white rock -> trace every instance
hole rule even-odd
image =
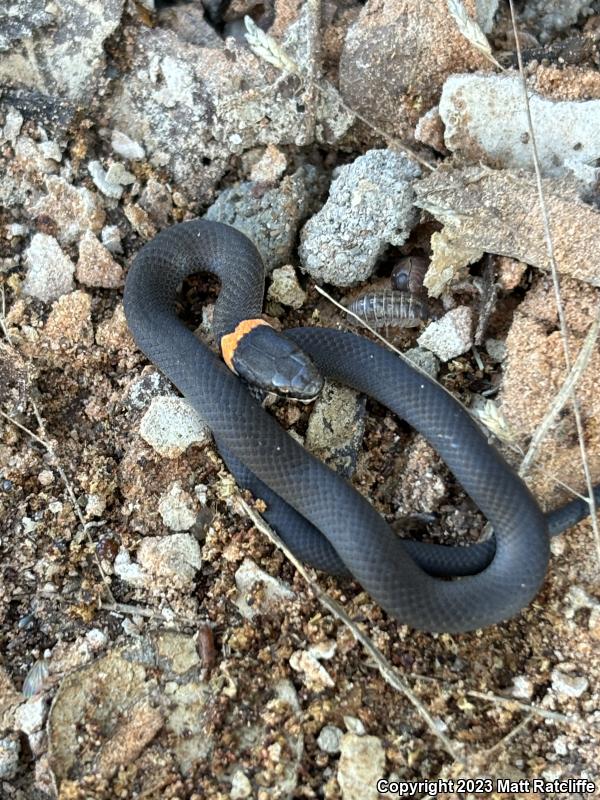
[[[136,179],[134,175],[125,168],[123,164],[119,162],[114,162],[108,169],[106,173],[106,179],[110,184],[121,185],[129,185],[135,182]]]
[[[557,737],[553,744],[553,747],[556,753],[561,756],[566,756],[568,753],[568,740],[566,736],[562,735]]]
[[[47,710],[46,698],[42,695],[32,698],[18,707],[15,713],[15,728],[27,734],[30,734],[41,729],[45,721]]]
[[[474,74],[453,75],[445,81],[440,102],[440,114],[445,125],[445,144],[451,151],[458,152],[478,161],[482,151],[493,161],[496,168],[532,170],[532,154],[526,112],[523,101],[521,80],[518,75]],[[600,137],[596,134],[600,127],[600,100],[572,101],[555,101],[533,93],[529,95],[531,111],[541,169],[544,176],[561,176],[571,171],[590,186],[596,179],[599,170],[592,165],[600,156]]]
[[[347,733],[342,737],[340,747],[341,752],[338,767],[337,779],[341,789],[343,800],[379,800],[380,796],[376,786],[378,780],[384,775],[385,763],[385,754],[384,749],[379,739],[373,736],[358,736],[353,733]]]
[[[39,142],[38,148],[40,151],[44,158],[59,162],[62,160],[62,152],[57,142],[50,140],[49,141]]]
[[[243,800],[243,799],[251,796],[252,792],[252,784],[242,770],[238,769],[232,776],[230,795],[233,800]]]
[[[341,729],[333,725],[325,725],[321,730],[317,739],[317,744],[322,751],[332,754],[340,751],[340,744],[343,733]]]
[[[57,241],[53,237],[43,233],[36,233],[33,237],[29,246],[25,252],[25,259],[28,270],[23,286],[24,293],[46,302],[57,299],[73,290],[74,286],[73,277],[75,266],[69,257],[65,255]]]
[[[325,640],[312,645],[308,649],[308,651],[311,655],[320,660],[328,660],[334,657],[337,648],[337,644],[335,640]]]
[[[356,734],[358,736],[363,736],[366,732],[364,725],[360,719],[351,715],[344,715],[343,720],[348,732]]]
[[[295,594],[288,586],[262,570],[250,559],[246,558],[234,575],[238,593],[235,603],[242,616],[249,620],[253,619],[261,613],[270,611],[281,610],[285,601],[295,599]],[[256,583],[262,584],[263,592],[259,603],[254,603],[251,607],[247,601],[247,597]]]
[[[516,698],[524,700],[530,700],[533,695],[534,688],[530,678],[524,675],[516,675],[513,680],[513,684],[510,690],[511,695]]]
[[[210,437],[210,430],[190,405],[182,398],[162,395],[153,399],[147,411],[141,420],[139,432],[143,439],[157,452],[164,457],[173,458],[184,452],[191,443],[206,443]]]
[[[125,582],[135,587],[141,587],[145,586],[147,578],[146,573],[138,563],[132,562],[129,553],[125,548],[121,548],[116,557],[114,563],[114,568],[115,574]]]
[[[10,106],[7,111],[5,121],[4,127],[2,131],[2,138],[12,143],[14,143],[20,133],[23,122],[23,116],[14,107]]]
[[[335,683],[325,668],[321,665],[316,657],[309,651],[298,650],[291,654],[289,661],[291,668],[302,674],[303,681],[306,686],[313,691],[321,691],[327,688],[333,687]]]
[[[101,239],[102,243],[106,248],[110,252],[114,254],[121,254],[123,251],[121,240],[121,235],[119,227],[116,225],[108,225],[103,228],[101,234]]]
[[[142,146],[124,133],[115,129],[112,133],[111,146],[116,153],[124,158],[131,160],[143,160],[145,157],[145,152]]]
[[[94,652],[96,652],[103,649],[108,642],[108,637],[105,632],[98,628],[92,628],[86,633],[85,638],[90,648]]]
[[[420,346],[425,347],[431,351],[443,361],[448,361],[468,351],[472,344],[472,313],[470,308],[466,306],[459,306],[445,314],[441,319],[430,323],[426,329],[417,340]]]
[[[559,669],[554,669],[552,673],[552,688],[558,694],[562,694],[571,697],[578,698],[586,691],[589,685],[588,679],[582,676],[578,676],[560,671]]]
[[[106,196],[116,199],[120,199],[123,193],[123,188],[120,184],[109,181],[107,174],[99,160],[89,161],[88,167],[88,171],[91,176],[94,183],[100,191]]]
[[[98,494],[89,494],[87,497],[85,512],[88,517],[101,517],[106,509],[106,500]]]
[[[197,571],[201,568],[201,559],[199,543],[191,534],[177,533],[166,536],[154,537],[145,537],[140,544],[137,555],[138,562],[146,573],[154,578],[166,578],[174,585],[180,587],[191,584]]]
[[[168,528],[174,531],[186,531],[190,529],[196,521],[197,515],[191,495],[183,490],[179,481],[172,483],[167,492],[161,498],[159,502],[158,508],[164,523]]]

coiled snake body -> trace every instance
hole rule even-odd
[[[493,624],[517,614],[535,596],[545,576],[549,555],[549,533],[557,533],[586,516],[588,504],[578,500],[546,516],[527,488],[458,403],[448,393],[391,352],[357,334],[320,328],[299,328],[284,332],[296,364],[295,344],[308,354],[322,374],[379,400],[421,433],[433,446],[492,525],[495,536],[484,543],[465,547],[449,547],[401,540],[371,505],[347,482],[302,448],[260,405],[241,380],[188,330],[175,313],[176,292],[183,279],[199,270],[214,273],[221,281],[221,290],[215,307],[213,329],[218,342],[234,335],[233,348],[245,340],[246,320],[257,320],[263,307],[264,269],[260,255],[248,238],[228,225],[196,219],[163,231],[139,251],[127,277],[124,300],[127,322],[141,351],[173,382],[212,429],[218,449],[239,482],[268,503],[267,518],[298,557],[335,574],[352,575],[384,609],[403,623],[427,631],[461,632]],[[270,338],[261,353],[271,356]],[[275,363],[279,345],[273,345]]]

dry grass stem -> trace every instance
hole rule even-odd
[[[449,13],[454,20],[460,32],[467,41],[491,63],[499,69],[504,71],[503,67],[493,56],[491,47],[485,35],[476,21],[471,18],[467,12],[464,5],[461,0],[447,0],[447,5]]]
[[[321,49],[320,42],[322,15],[321,0],[307,0],[306,4],[307,22],[307,65],[305,82],[306,86],[304,94],[305,112],[305,121],[307,132],[307,139],[310,143],[315,141],[315,136],[317,116],[318,88],[321,66]]]

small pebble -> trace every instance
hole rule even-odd
[[[115,129],[112,133],[111,144],[112,148],[116,153],[124,158],[131,160],[143,160],[145,157],[145,152],[142,146],[124,133]]]
[[[15,713],[15,728],[27,734],[30,734],[41,729],[44,724],[46,718],[47,708],[46,698],[43,696],[38,696],[30,699],[18,707]]]
[[[440,368],[440,361],[431,351],[420,347],[416,347],[404,352],[404,356],[423,371],[434,379],[438,376]]]
[[[100,161],[95,160],[88,163],[88,171],[91,176],[93,181],[96,186],[105,196],[116,199],[120,199],[123,193],[123,187],[117,182],[112,182],[108,180],[107,172],[104,169]]]
[[[230,795],[231,800],[242,800],[251,796],[252,792],[252,784],[242,770],[238,769],[232,776]]]
[[[172,484],[167,491],[161,498],[159,502],[158,508],[164,523],[168,528],[174,531],[187,531],[194,525],[197,515],[193,505],[193,500],[190,494],[182,490],[181,484],[177,481]]]
[[[0,739],[0,779],[9,781],[16,777],[19,763],[20,747],[19,740],[17,735],[10,735]]]
[[[318,747],[325,752],[332,754],[340,751],[340,743],[343,733],[341,729],[333,725],[326,725],[321,730],[317,740]]]
[[[552,688],[558,694],[562,694],[569,697],[578,698],[588,689],[589,683],[587,678],[563,672],[558,669],[554,669],[552,673]]]
[[[446,313],[442,318],[429,324],[418,340],[419,345],[425,347],[434,353],[443,361],[448,361],[468,351],[472,345],[472,310],[466,306],[460,306]]]
[[[56,239],[44,233],[36,233],[33,237],[29,246],[25,252],[25,259],[27,267],[27,273],[23,285],[23,292],[45,302],[54,300],[73,290],[73,276],[75,268],[73,262],[62,250]]]
[[[160,396],[152,399],[149,407],[141,420],[139,432],[143,439],[157,452],[164,457],[173,458],[183,453],[193,443],[206,443],[210,438],[210,429],[201,420],[193,408],[182,398],[171,396]]]

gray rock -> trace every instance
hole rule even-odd
[[[194,536],[186,533],[175,533],[167,536],[144,537],[138,549],[137,559],[148,580],[154,580],[158,578],[168,579],[172,585],[180,587],[189,586],[193,581],[197,572],[201,567],[200,545]]]
[[[105,108],[109,124],[142,146],[153,166],[166,167],[175,181],[201,203],[213,199],[216,184],[229,166],[232,155],[240,155],[251,148],[270,144],[302,146],[309,141],[304,111],[298,101],[296,84],[286,79],[276,80],[279,74],[275,69],[253,55],[248,48],[229,39],[224,43],[215,35],[204,36],[200,28],[208,33],[208,29],[185,20],[187,14],[199,19],[198,9],[175,9],[164,15],[171,27],[158,27],[151,30],[139,25],[125,30],[132,42],[129,71],[116,81],[114,90]],[[334,138],[338,132],[337,121],[328,132]]]
[[[245,182],[222,192],[217,200],[207,211],[206,218],[231,225],[249,236],[262,254],[268,272],[289,261],[296,241],[298,228],[309,212],[320,189],[319,175],[314,167],[308,166],[301,168],[291,176],[284,177],[278,187],[266,188],[253,182]]]
[[[577,22],[579,15],[592,9],[592,3],[588,0],[529,0],[524,6],[520,16],[524,22],[536,24],[542,29],[540,38],[545,42],[552,33],[563,30]]]
[[[121,240],[121,235],[119,227],[116,225],[108,225],[103,228],[101,232],[101,241],[105,248],[112,254],[121,254],[123,251]]]
[[[123,546],[119,551],[114,562],[114,570],[116,575],[122,580],[132,586],[137,587],[141,587],[145,586],[147,578],[146,573],[138,563],[132,561],[129,553]]]
[[[83,103],[90,100],[98,91],[106,60],[104,42],[116,29],[120,23],[124,0],[108,0],[82,3],[77,0],[61,0],[60,5],[44,3],[39,0],[18,0],[10,5],[10,13],[0,12],[0,49],[6,52],[0,62],[0,82],[10,86],[18,85],[50,95],[64,96],[74,103]]]
[[[108,172],[104,170],[100,161],[94,160],[89,162],[88,169],[94,183],[101,192],[106,196],[116,199],[120,199],[123,193],[123,187],[119,181],[114,179],[114,173],[111,180],[108,175]]]
[[[179,399],[173,392],[170,382],[159,372],[150,366],[149,368],[145,369],[140,378],[133,381],[128,388],[123,400],[124,404],[134,410],[141,410],[149,406],[153,398],[161,396]],[[168,413],[168,408],[163,409]]]
[[[578,698],[588,689],[589,683],[588,679],[584,677],[571,674],[555,668],[552,672],[552,687],[555,692],[569,697]]]
[[[404,352],[404,356],[414,364],[434,379],[438,377],[440,366],[440,361],[430,350],[420,347],[416,347]]]
[[[444,84],[439,106],[439,112],[445,126],[444,140],[447,147],[462,158],[478,164],[484,153],[495,168],[520,169],[532,170],[532,153],[526,111],[523,105],[521,78],[511,75],[452,75]],[[532,92],[529,102],[536,135],[536,141],[541,170],[544,177],[560,177],[571,172],[588,186],[595,184],[599,170],[593,164],[600,156],[600,140],[596,134],[600,126],[600,100],[574,101],[555,101]],[[502,136],[498,135],[499,109],[502,109]]]
[[[348,387],[326,381],[323,389],[315,404],[308,423],[305,444],[308,449],[345,477],[350,477],[355,470],[358,453],[364,433],[365,423],[366,398]]]
[[[242,800],[252,795],[252,785],[249,779],[241,769],[237,769],[232,776],[230,795],[231,800]]]
[[[295,593],[285,584],[262,570],[250,558],[245,558],[235,574],[235,581],[238,593],[235,603],[241,615],[248,620],[253,620],[257,615],[279,611],[284,607],[284,602],[295,598]],[[261,584],[262,590],[258,602],[248,603],[248,597],[253,587],[257,583]]]
[[[322,751],[332,754],[340,751],[340,743],[343,733],[341,729],[333,725],[325,725],[321,730],[317,739],[317,744]]]
[[[506,358],[507,350],[505,341],[494,338],[488,338],[485,342],[485,347],[488,354],[495,362],[501,362]]]
[[[16,776],[19,762],[20,748],[19,740],[17,735],[11,735],[0,739],[0,779],[10,781]]]
[[[52,218],[57,227],[57,239],[62,244],[69,244],[76,241],[89,229],[97,233],[101,230],[105,220],[105,215],[99,195],[82,186],[73,186],[62,177],[51,175],[45,178],[47,194],[27,205],[26,209],[31,216],[46,215]]]
[[[47,701],[45,696],[39,695],[28,700],[17,708],[15,715],[15,728],[27,734],[30,734],[41,729],[44,724],[47,713]]]
[[[187,401],[182,398],[171,396],[160,396],[153,399],[140,424],[140,435],[156,452],[167,458],[173,458],[181,454],[193,443],[204,443],[210,439],[210,431]]]
[[[111,143],[112,149],[119,155],[129,160],[143,160],[145,157],[145,151],[141,145],[122,132],[116,129],[112,131]]]
[[[23,123],[23,116],[18,110],[11,106],[9,106],[6,112],[5,121],[2,131],[2,140],[12,143],[13,145],[19,134]]]
[[[179,481],[176,481],[160,499],[158,509],[164,524],[170,529],[174,531],[187,531],[196,523],[197,514],[192,496],[183,490]]]
[[[8,52],[13,44],[32,37],[34,32],[49,27],[56,19],[56,11],[45,10],[49,5],[46,0],[18,0],[0,7],[0,52]]]
[[[418,213],[413,205],[414,195],[411,184],[420,174],[420,168],[403,155],[389,150],[372,150],[341,169],[331,186],[328,200],[321,210],[307,222],[302,231],[299,252],[302,266],[316,281],[332,283],[337,286],[349,286],[365,280],[371,275],[378,260],[389,244],[399,246],[404,243],[418,218]]]
[[[472,345],[472,313],[470,308],[466,306],[459,306],[445,314],[442,318],[431,323],[418,339],[419,345],[428,349],[434,353],[443,361],[448,361],[468,351]]]
[[[71,291],[74,287],[73,276],[75,267],[70,258],[64,254],[56,239],[46,234],[36,233],[25,253],[25,259],[28,270],[23,286],[23,292],[45,302],[54,300]]]
[[[376,787],[378,780],[384,775],[385,765],[385,751],[379,738],[372,736],[359,736],[354,733],[346,733],[341,740],[337,779],[341,789],[343,800],[379,800],[380,795]]]

